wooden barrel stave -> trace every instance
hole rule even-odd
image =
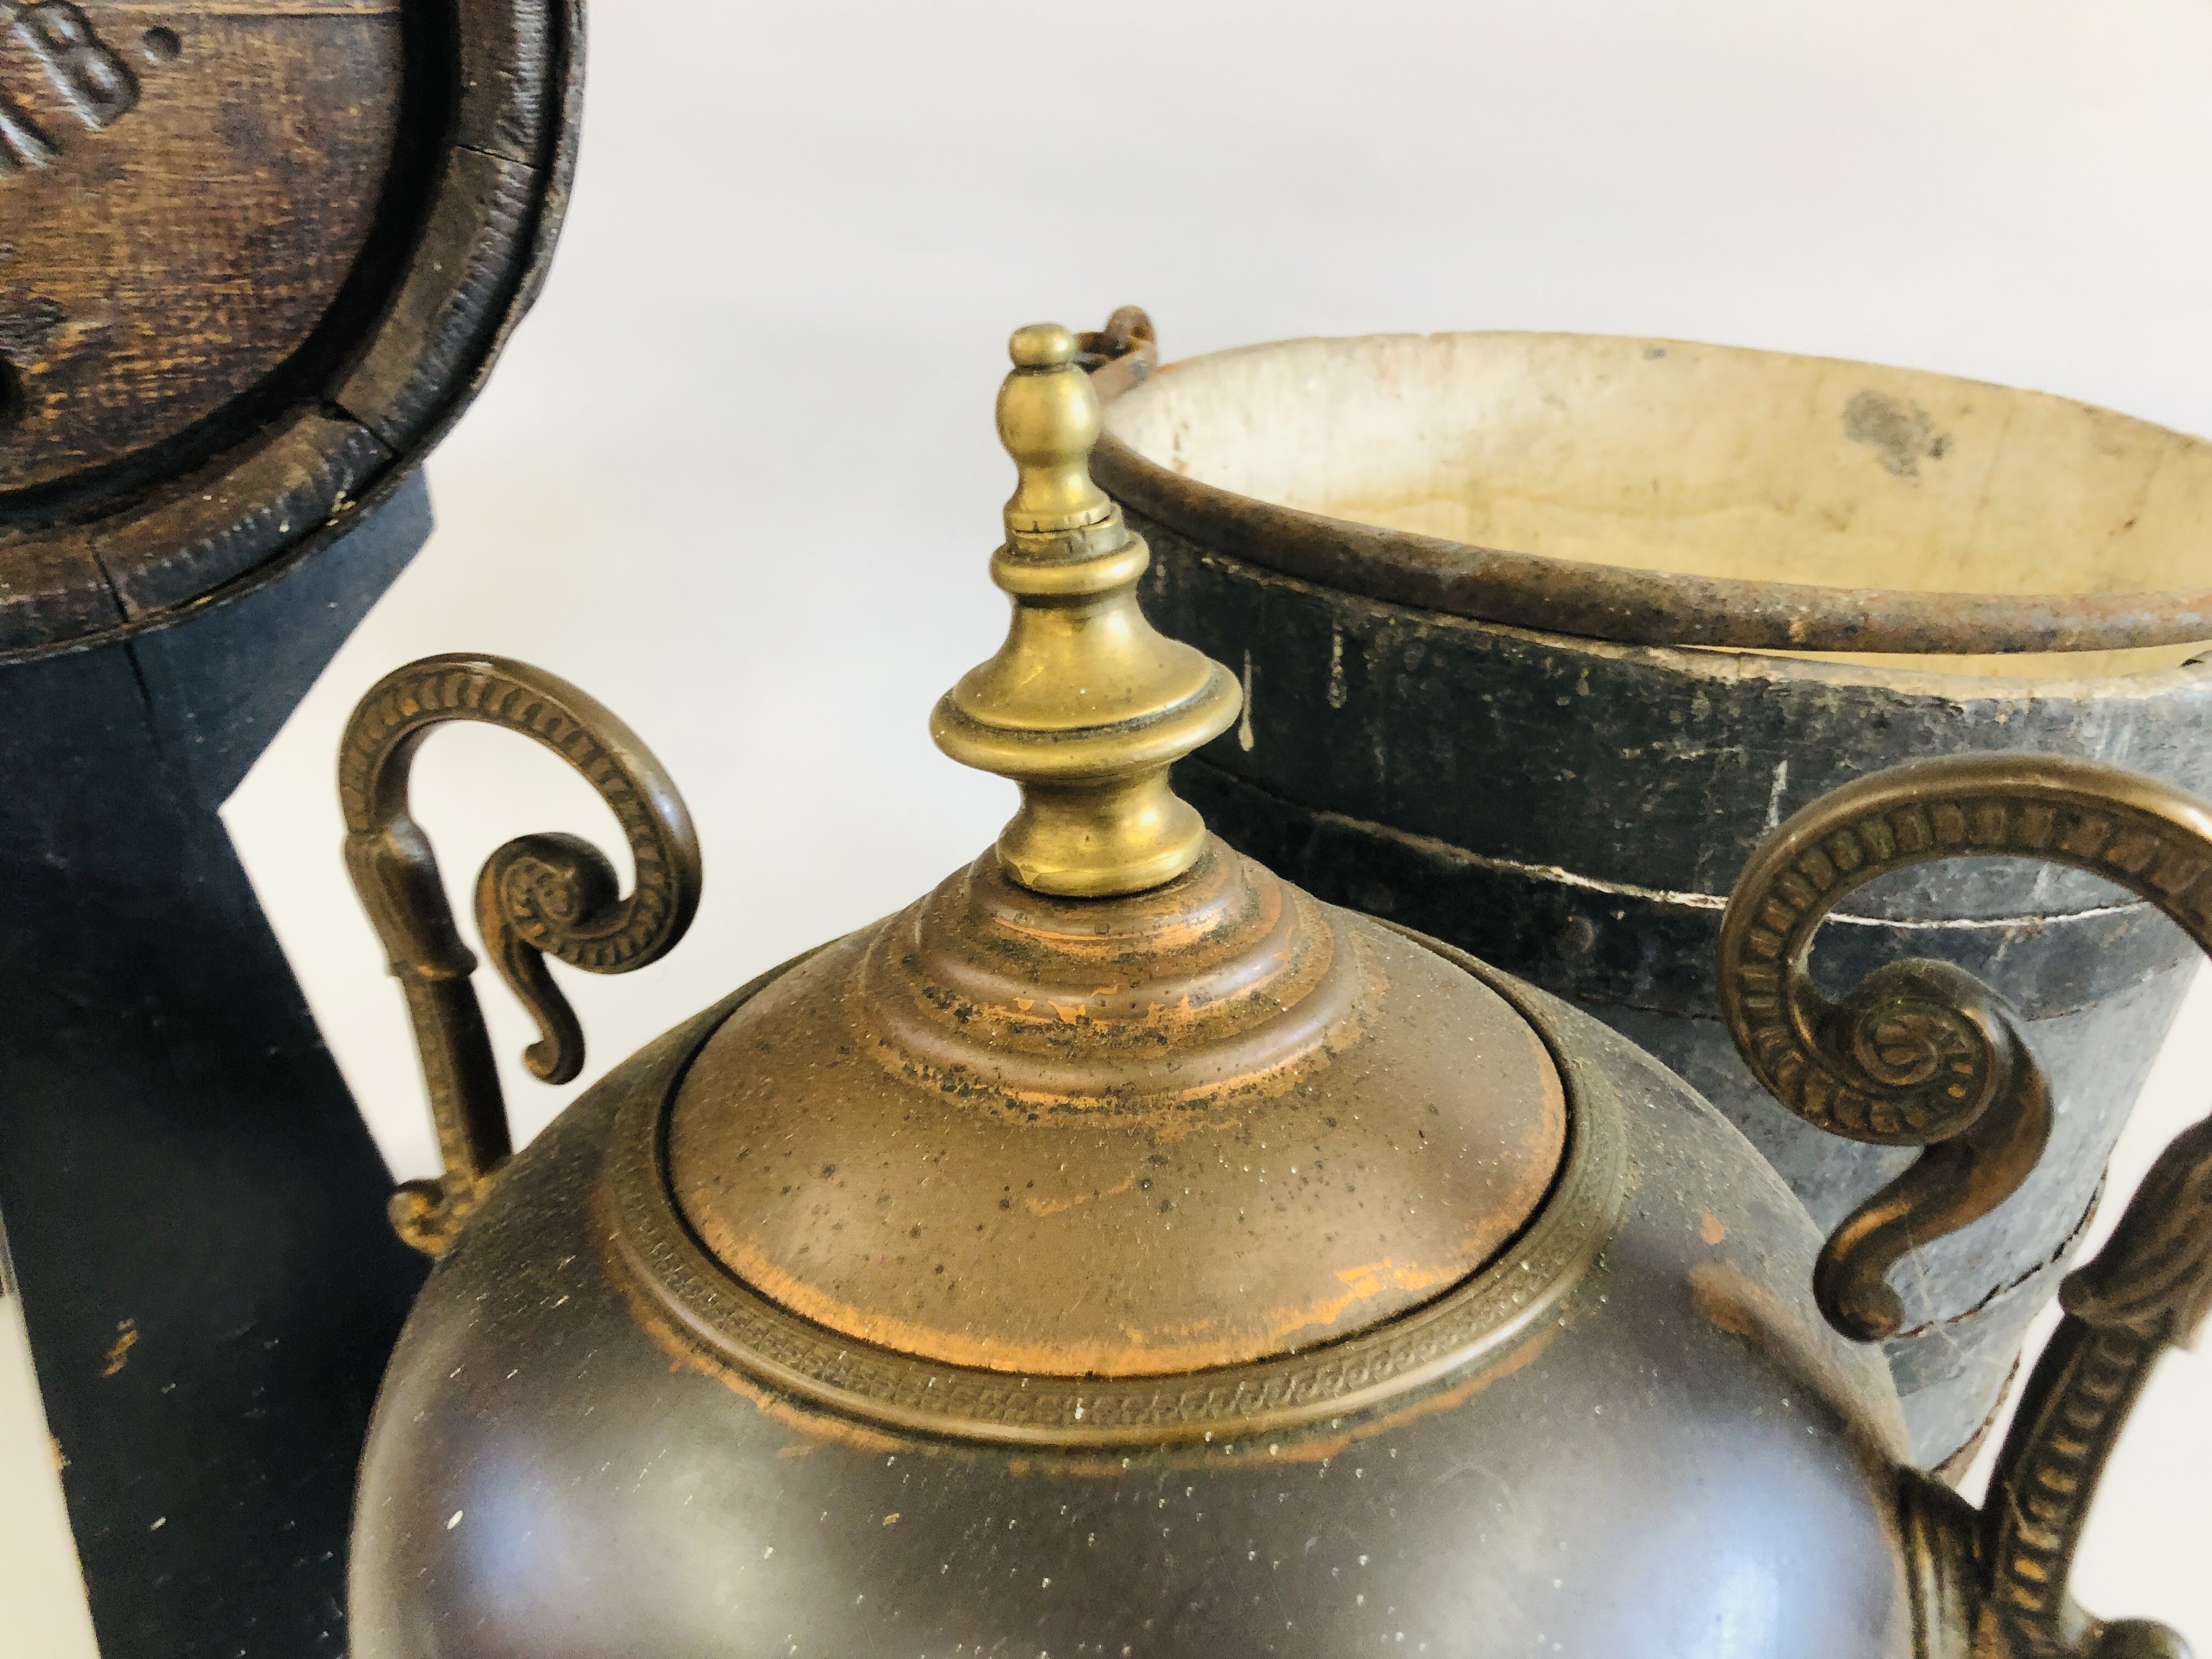
[[[251,569],[268,547],[327,517],[337,501],[355,496],[392,461],[393,451],[365,427],[317,409],[301,411],[244,453],[229,455],[216,477],[187,481],[134,514],[103,538],[119,555],[102,560],[102,572],[115,594],[122,621],[149,617],[189,603]]]
[[[354,625],[429,534],[428,499],[416,464],[469,403],[542,282],[568,191],[580,101],[581,6],[560,0],[0,0],[0,741],[11,763],[0,849],[9,885],[11,1111],[0,1115],[0,1194],[99,1641],[111,1659],[200,1651],[341,1651],[350,1479],[382,1366],[421,1274],[385,1218],[390,1182],[238,866],[218,810]],[[98,1364],[126,1315],[138,1341],[124,1369]]]
[[[61,19],[119,60],[129,42],[167,33],[168,55],[126,70],[135,90],[130,107],[86,130],[62,85],[15,30],[0,25],[0,130],[9,109],[61,136],[39,164],[0,170],[0,192],[42,210],[39,239],[0,238],[0,374],[27,392],[0,410],[0,662],[161,626],[190,606],[246,590],[335,539],[356,515],[381,501],[466,405],[538,287],[567,198],[580,96],[581,5],[551,0],[454,0],[447,6],[362,0],[34,0],[25,10]]]

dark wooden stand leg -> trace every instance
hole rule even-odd
[[[258,593],[134,641],[0,670],[0,1203],[104,1659],[343,1654],[345,1544],[356,1463],[382,1366],[424,1269],[385,1222],[387,1172],[326,1050],[216,811],[353,627],[428,536],[428,501],[419,476],[349,535]]]

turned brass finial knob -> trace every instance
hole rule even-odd
[[[1073,366],[1078,347],[1073,334],[1057,324],[1036,324],[1016,331],[1010,342],[1010,355],[1016,368],[1002,385],[997,405],[998,426],[1002,443],[1017,464],[1018,483],[1004,512],[1008,533],[1066,532],[1106,520],[1112,504],[1090,478],[1087,457],[1101,430],[1101,413],[1087,375]]]
[[[998,654],[967,674],[938,705],[931,724],[935,741],[954,760],[1012,779],[1022,787],[1023,805],[997,842],[1002,864],[1014,880],[1037,891],[1068,896],[1105,896],[1143,891],[1178,877],[1197,860],[1207,836],[1200,816],[1169,788],[1167,767],[1229,727],[1241,706],[1237,684],[1224,667],[1152,629],[1137,604],[1134,585],[1149,563],[1149,551],[1089,477],[1088,456],[1102,429],[1099,405],[1069,331],[1047,323],[1018,329],[1009,342],[1013,365],[997,402],[1000,436],[1018,468],[1018,486],[1005,511],[1006,541],[992,558],[992,578],[1013,600],[1012,628]]]

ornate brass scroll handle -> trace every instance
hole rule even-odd
[[[2155,904],[2212,954],[2212,811],[2166,785],[2090,762],[2021,756],[1981,756],[1916,763],[1869,776],[1826,796],[1783,825],[1753,856],[1723,917],[1720,980],[1724,1012],[1747,1062],[1778,1097],[1817,1124],[1869,1141],[1929,1146],[1920,1160],[1845,1222],[1825,1249],[1819,1270],[1822,1309],[1847,1335],[1880,1337],[1896,1307],[1880,1275],[1906,1249],[1986,1212],[2023,1180],[2046,1137],[2049,1107],[2041,1077],[2002,1000],[1960,969],[1905,962],[1878,970],[1840,1004],[1829,1004],[1807,981],[1804,961],[1814,928],[1844,894],[1886,871],[1947,856],[2002,854],[2049,859],[2106,876]],[[2063,1320],[2027,1382],[1980,1516],[1938,1521],[1950,1541],[1929,1553],[1945,1612],[1923,1620],[1929,1651],[1989,1659],[2186,1659],[2186,1644],[2161,1625],[2092,1620],[2071,1601],[2067,1582],[2096,1486],[2135,1399],[2165,1347],[2191,1343],[2212,1304],[2212,1118],[2177,1137],[2144,1180],[2103,1252],[2063,1283]],[[1955,1517],[1964,1508],[1945,1492],[1931,1512]]]
[[[392,1199],[392,1221],[404,1240],[430,1255],[441,1254],[512,1148],[497,1073],[471,975],[477,963],[458,933],[430,845],[409,811],[408,781],[414,756],[432,729],[450,720],[481,720],[527,735],[562,757],[590,782],[613,811],[631,850],[637,881],[626,897],[608,860],[590,843],[564,834],[522,836],[495,850],[479,873],[474,903],[480,933],[501,975],[535,1018],[541,1034],[524,1056],[532,1073],[553,1084],[573,1079],[583,1064],[583,1037],[573,1012],[544,966],[545,955],[594,973],[624,973],[659,958],[680,939],[696,911],[702,880],[701,854],[687,810],[666,772],[631,730],[594,699],[550,673],[508,659],[458,654],[425,658],[389,674],[366,694],[351,716],[342,743],[338,771],[348,870],[404,993],[415,1030],[445,1170],[438,1179],[405,1183]]]
[[[2059,1298],[2066,1314],[2029,1377],[1994,1470],[1979,1525],[1980,1591],[1972,1654],[2015,1659],[2063,1655],[2087,1659],[2188,1659],[2190,1649],[2178,1633],[2153,1621],[2094,1620],[2072,1601],[2068,1583],[2094,1492],[2134,1403],[2166,1347],[2191,1346],[2212,1303],[2212,1118],[2177,1136],[2146,1176],[2103,1251],[2063,1281]]]
[[[2196,929],[2204,923],[2193,904],[2212,896],[2212,849],[2202,843],[2212,821],[2195,802],[2158,784],[2093,763],[2057,757],[1983,756],[1917,763],[1869,776],[1826,795],[1779,828],[1752,856],[1722,922],[1717,984],[1724,1018],[1748,1066],[1779,1101],[1817,1126],[1863,1142],[1928,1147],[1919,1160],[1844,1222],[1822,1251],[1814,1288],[1824,1313],[1845,1334],[1868,1340],[1895,1333],[1900,1309],[1883,1275],[1909,1249],[1986,1214],[2024,1182],[2047,1141],[2051,1109],[2046,1083],[2002,1000],[1960,969],[1923,960],[1888,964],[1833,1004],[1812,984],[1805,963],[1816,928],[1844,895],[1884,873],[1955,855],[2026,855],[2074,865],[2129,885]]]

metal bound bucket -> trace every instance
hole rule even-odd
[[[1241,724],[1180,769],[1178,785],[1225,836],[1320,894],[1429,931],[1585,1006],[1688,1078],[1767,1154],[1824,1226],[1832,1226],[1916,1155],[1824,1135],[1777,1106],[1745,1071],[1718,1017],[1712,966],[1723,901],[1754,842],[1794,810],[1847,780],[1912,757],[2001,749],[2087,755],[2212,793],[2212,671],[2191,661],[2212,637],[2212,444],[2061,398],[1905,370],[1650,339],[1486,333],[1285,342],[1150,369],[1149,324],[1130,311],[1091,340],[1109,414],[1095,471],[1152,546],[1145,601],[1155,621],[1241,672],[1248,698]],[[2106,1158],[2190,979],[2186,942],[2148,906],[2094,878],[1994,859],[1938,863],[1868,890],[1821,938],[1815,972],[1840,988],[1879,963],[1911,955],[1954,960],[1996,985],[2021,1014],[2058,1091],[2053,1149],[2025,1188],[1983,1221],[1920,1249],[1894,1274],[1907,1324],[1888,1349],[1922,1462],[1958,1467],[1997,1406],[2032,1316],[2047,1301],[2094,1204]]]

